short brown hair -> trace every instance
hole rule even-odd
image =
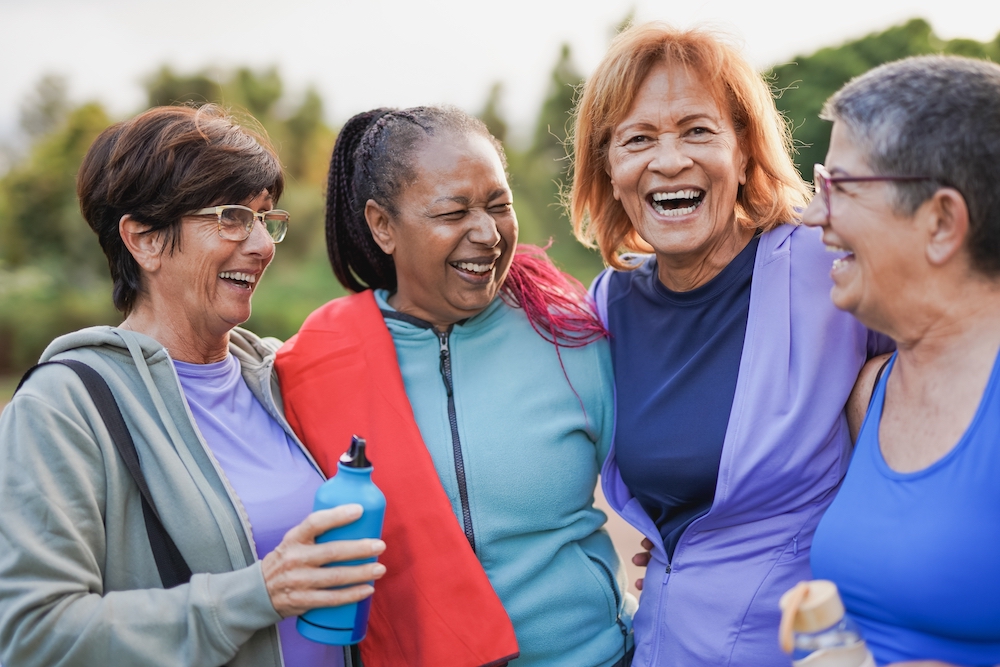
[[[263,135],[242,127],[225,111],[213,104],[196,108],[180,106],[153,108],[129,120],[112,125],[98,136],[84,158],[77,180],[77,192],[83,217],[96,233],[108,261],[113,284],[113,298],[116,308],[126,315],[131,311],[142,288],[140,269],[119,235],[119,221],[125,214],[148,226],[150,232],[163,231],[172,252],[179,247],[177,233],[182,217],[192,211],[218,204],[242,203],[267,189],[276,202],[284,188],[281,165],[275,152]]]
[[[745,184],[739,188],[736,204],[737,220],[746,227],[766,231],[798,217],[807,200],[809,192],[790,159],[792,142],[789,128],[775,106],[770,87],[733,46],[713,32],[703,29],[679,30],[657,21],[632,27],[621,33],[584,87],[575,111],[573,179],[569,205],[575,235],[587,246],[598,246],[606,263],[618,269],[630,268],[617,256],[620,249],[649,253],[650,247],[639,237],[623,206],[614,197],[607,163],[608,147],[613,128],[627,115],[648,73],[661,62],[674,63],[693,69],[714,94],[718,103],[729,107],[740,145],[748,159]]]

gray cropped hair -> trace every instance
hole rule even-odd
[[[850,81],[827,101],[820,117],[847,125],[865,154],[865,160],[876,174],[929,176],[932,181],[892,182],[895,193],[894,207],[899,214],[911,215],[941,187],[951,187],[962,193],[969,211],[970,230],[966,244],[974,269],[988,276],[1000,276],[1000,64],[954,56],[917,56],[882,65]]]

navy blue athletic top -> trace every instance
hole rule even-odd
[[[607,314],[617,393],[615,451],[622,479],[660,530],[669,559],[684,529],[695,519],[708,512],[714,499],[723,444],[733,402],[749,311],[750,290],[758,240],[756,236],[726,267],[707,284],[686,292],[672,292],[659,281],[656,257],[651,257],[633,271],[612,273],[609,277]]]

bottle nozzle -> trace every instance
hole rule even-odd
[[[358,468],[372,467],[366,455],[366,442],[364,438],[354,435],[352,438],[350,446],[347,452],[341,456],[339,460],[345,467]]]

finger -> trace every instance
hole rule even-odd
[[[348,566],[338,566],[315,568],[308,572],[303,588],[316,590],[356,585],[379,579],[386,573],[386,567],[380,563],[367,563],[367,564]]]
[[[369,559],[384,552],[386,545],[381,539],[365,539],[355,540],[336,540],[328,542],[303,546],[302,559],[303,564],[317,567],[340,562]]]
[[[642,578],[638,578],[635,583],[635,586],[637,590],[642,591],[644,579]]]
[[[651,551],[654,547],[653,543],[648,538],[644,538],[641,542],[641,547],[646,550]]]
[[[300,615],[311,609],[326,607],[334,607],[358,602],[372,595],[375,588],[367,583],[343,588],[334,589],[296,590],[278,599],[273,599],[272,602],[276,610],[283,617]]]
[[[360,518],[364,510],[359,504],[346,504],[329,509],[317,511],[310,514],[301,522],[286,533],[284,540],[303,543],[312,543],[317,536],[331,529],[349,524]]]
[[[647,567],[651,557],[648,552],[643,552],[635,554],[630,561],[635,565],[641,567]]]

